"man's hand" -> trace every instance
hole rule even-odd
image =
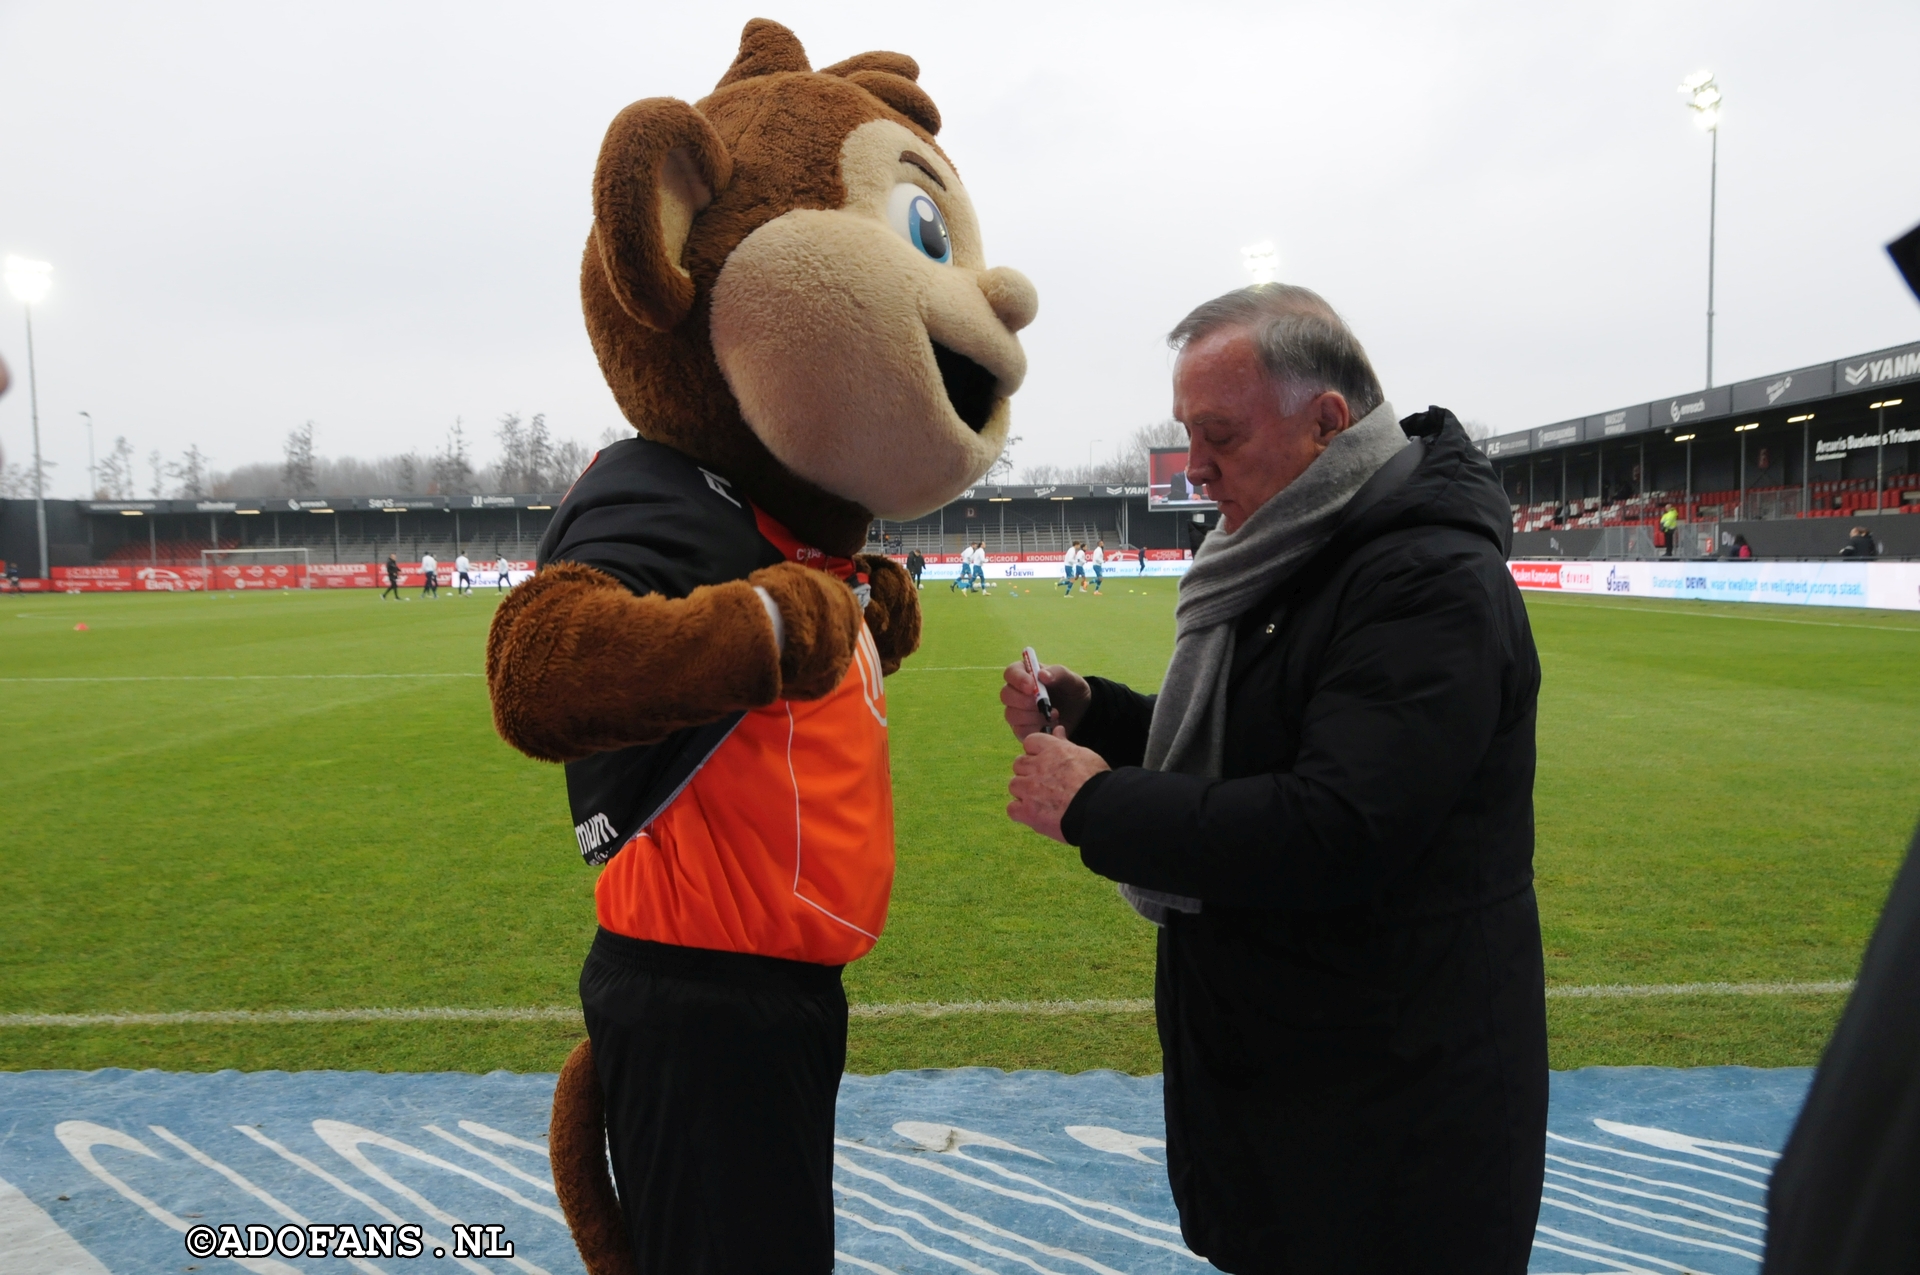
[[[1006,720],[1018,740],[1024,741],[1031,735],[1044,734],[1053,727],[1062,726],[1069,734],[1079,725],[1090,703],[1090,689],[1085,680],[1064,666],[1050,665],[1041,667],[1040,680],[1046,687],[1055,711],[1052,721],[1044,719],[1036,704],[1034,681],[1021,662],[1017,661],[1005,669],[1005,684],[1000,693]]]
[[[1068,742],[1066,728],[1057,726],[1052,734],[1037,732],[1026,735],[1023,740],[1024,754],[1015,760],[1009,790],[1014,799],[1007,809],[1011,819],[1062,843],[1061,818],[1079,790],[1092,776],[1111,769],[1097,753]]]

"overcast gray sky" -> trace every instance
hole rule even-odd
[[[597,145],[613,113],[640,96],[700,97],[730,62],[743,21],[762,12],[795,28],[818,66],[873,47],[910,52],[947,122],[942,138],[979,207],[990,260],[1026,271],[1041,292],[1027,385],[1015,400],[1016,463],[1076,463],[1168,412],[1166,329],[1197,301],[1245,282],[1240,247],[1265,238],[1279,246],[1282,278],[1319,289],[1349,316],[1401,410],[1437,403],[1506,431],[1697,387],[1703,380],[1708,148],[1674,88],[1688,71],[1712,68],[1727,94],[1721,149],[1717,381],[1730,381],[1916,338],[1920,316],[1881,247],[1920,218],[1920,82],[1904,59],[1920,42],[1920,4],[1886,3],[1257,3],[700,4],[130,3],[0,0],[0,250],[53,262],[55,289],[36,314],[42,433],[56,495],[80,494],[87,462],[80,410],[93,413],[101,451],[123,433],[142,455],[200,445],[220,467],[277,458],[284,433],[309,418],[327,456],[432,449],[460,416],[486,459],[499,413],[544,411],[557,433],[590,442],[621,419],[599,376],[580,322],[575,281]],[[21,383],[0,402],[0,445],[16,463],[29,454],[21,308],[0,295],[0,347]]]

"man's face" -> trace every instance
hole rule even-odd
[[[1344,396],[1330,392],[1317,395],[1292,414],[1283,411],[1279,391],[1261,364],[1250,333],[1240,329],[1222,329],[1190,342],[1176,359],[1173,414],[1187,429],[1190,443],[1187,478],[1220,506],[1222,526],[1231,533],[1265,502],[1295,480],[1352,421]]]

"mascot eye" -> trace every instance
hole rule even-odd
[[[889,199],[889,219],[895,230],[929,258],[940,264],[950,263],[952,259],[950,236],[943,216],[931,197],[919,186],[907,182],[895,186]]]

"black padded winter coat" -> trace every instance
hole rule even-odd
[[[1531,870],[1538,663],[1523,602],[1505,566],[1511,513],[1494,473],[1450,413],[1436,407],[1401,423],[1416,444],[1356,496],[1329,546],[1238,621],[1221,780],[1141,769],[1154,698],[1093,678],[1093,704],[1073,735],[1116,767],[1082,787],[1062,824],[1089,869],[1118,881],[1202,899],[1201,912],[1176,915],[1159,936],[1156,1001],[1164,1057],[1169,1173],[1187,1244],[1225,1270],[1239,1272],[1524,1272],[1543,1176],[1547,1083],[1542,957]]]

